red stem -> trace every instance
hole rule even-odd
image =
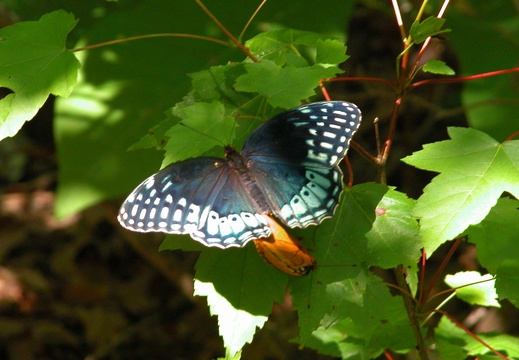
[[[411,88],[415,88],[424,85],[434,83],[445,83],[458,82],[469,81],[489,77],[500,75],[508,73],[519,72],[519,67],[515,67],[517,68],[512,68],[503,70],[499,70],[480,74],[463,77],[455,78],[451,78],[431,79],[419,81],[410,85]]]
[[[430,283],[423,295],[423,297],[419,300],[422,304],[426,302],[429,296],[432,289],[437,282],[440,276],[443,272],[448,262],[449,262],[455,251],[461,243],[463,239],[462,237],[458,237],[450,249],[448,253],[444,258],[442,262],[432,278]]]
[[[459,327],[464,330],[467,334],[480,343],[499,357],[503,359],[507,360],[510,359],[503,354],[496,350],[491,346],[459,322],[453,317],[446,312],[442,310],[434,310],[434,311],[442,314],[447,317]]]
[[[384,79],[377,78],[363,77],[338,77],[334,78],[325,78],[321,80],[321,82],[325,82],[344,81],[366,81],[383,83],[389,86],[394,89],[396,89],[397,88],[395,84],[394,85],[391,81]]]

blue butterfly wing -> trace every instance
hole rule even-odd
[[[319,224],[324,218],[332,216],[342,189],[342,174],[337,165],[347,152],[351,138],[360,125],[361,113],[355,104],[339,101],[327,101],[304,105],[277,115],[255,130],[246,141],[242,152],[249,160],[249,170],[261,190],[274,214],[290,227],[302,227]]]
[[[279,114],[260,126],[249,136],[244,145],[242,152],[251,160],[269,163],[285,163],[306,167],[331,168],[337,165],[347,152],[350,140],[360,124],[361,118],[361,112],[355,104],[341,101],[324,101],[304,105]]]
[[[156,231],[173,234],[188,234],[194,239],[208,246],[215,246],[223,248],[244,245],[250,240],[270,236],[270,230],[256,203],[250,196],[239,177],[223,159],[203,157],[178,162],[149,177],[132,192],[121,206],[118,217],[119,222],[126,228],[133,231],[144,232]]]
[[[226,160],[206,157],[186,160],[172,165],[149,177],[131,193],[121,207],[118,218],[121,224],[130,230],[142,232],[156,231],[174,234],[188,234],[194,239],[206,245],[219,247],[244,246],[248,241],[269,236],[271,231],[263,214],[273,213],[291,227],[317,224],[326,217],[333,215],[342,187],[342,174],[337,165],[346,153],[351,137],[360,124],[361,113],[355,105],[344,102],[320,102],[299,107],[278,115],[256,129],[248,138],[241,153],[226,150]]]
[[[261,163],[255,163],[251,171],[256,180],[262,184],[263,194],[269,201],[269,205],[273,213],[289,227],[302,227],[319,224],[324,218],[332,216],[337,205],[342,188],[342,174],[339,168],[335,167],[331,169],[309,168],[287,164]]]

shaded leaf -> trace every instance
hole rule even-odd
[[[266,97],[267,101],[274,107],[279,107],[285,109],[296,107],[300,105],[300,101],[315,95],[315,90],[321,78],[334,76],[336,72],[335,68],[326,69],[319,66],[307,67],[303,68],[290,66],[282,68],[277,65],[273,62],[268,60],[264,60],[258,63],[245,64],[248,73],[238,78],[235,85],[237,90],[248,92],[256,92]]]
[[[421,22],[415,21],[412,25],[409,34],[412,39],[413,43],[419,44],[423,42],[429,37],[437,35],[441,33],[451,32],[450,28],[441,30],[446,20],[441,18],[429,17]]]
[[[415,204],[414,200],[410,199],[404,194],[391,188],[384,196],[378,205],[376,210],[377,216],[372,228],[366,235],[368,242],[368,250],[369,254],[367,260],[370,265],[385,268],[391,268],[401,264],[407,266],[414,266],[421,255],[420,250],[422,246],[420,239],[418,224],[412,212]]]
[[[498,202],[491,210],[487,217],[479,224],[471,226],[467,231],[469,241],[475,244],[478,254],[478,259],[482,265],[492,274],[496,276],[496,289],[500,299],[507,298],[517,306],[519,303],[519,275],[519,249],[517,246],[517,235],[519,232],[519,201],[502,197]]]
[[[442,61],[434,59],[429,59],[423,66],[421,69],[425,72],[444,75],[454,75],[455,73],[453,69],[452,69]]]
[[[219,153],[223,155],[223,145],[230,142],[231,134],[235,124],[234,117],[227,115],[223,104],[217,101],[210,103],[198,102],[191,106],[182,109],[182,121],[169,129],[165,134],[169,139],[165,147],[166,152],[162,166],[188,158],[199,156],[205,153],[214,147],[219,146]]]
[[[297,281],[298,286],[292,283],[293,306],[298,309],[301,341],[302,345],[309,340],[312,332],[325,322],[329,325],[344,318],[348,308],[352,304],[363,304],[363,295],[370,277],[367,267],[368,249],[366,235],[372,227],[375,220],[375,210],[388,187],[368,183],[358,185],[344,191],[333,219],[324,221],[317,229],[315,235],[315,249],[312,255],[317,262],[317,268],[308,276]]]

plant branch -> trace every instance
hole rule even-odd
[[[350,146],[358,153],[364,158],[374,165],[378,165],[379,162],[377,157],[372,156],[372,155],[359,144],[353,140],[350,142]]]
[[[449,78],[431,79],[419,81],[410,85],[411,88],[417,88],[417,87],[433,83],[442,83],[461,82],[475,80],[484,78],[489,77],[501,75],[509,73],[519,72],[519,66],[514,68],[494,71],[480,74],[463,77],[455,78]]]
[[[418,314],[413,297],[411,296],[411,292],[409,286],[406,281],[404,273],[404,268],[401,264],[394,269],[394,271],[397,283],[399,287],[405,290],[402,296],[407,313],[415,340],[418,353],[421,360],[427,360],[429,359],[423,336],[420,325],[418,321]]]
[[[442,310],[436,310],[434,311],[442,314],[447,317],[453,322],[460,328],[462,329],[469,335],[474,339],[483,345],[488,349],[494,353],[494,354],[503,359],[507,360],[510,359],[503,354],[496,350],[482,339],[478,337],[475,333],[471,332],[469,329],[459,322],[453,317],[446,312]]]
[[[381,157],[380,158],[379,164],[382,168],[386,164],[389,154],[394,136],[395,135],[398,112],[401,105],[402,99],[401,95],[397,95],[393,108],[393,110],[390,121],[390,124],[385,144],[384,145],[384,149]]]
[[[196,2],[209,17],[225,34],[235,45],[241,51],[254,62],[258,62],[260,61],[251,54],[250,52],[243,44],[230,33],[227,29],[209,10],[202,2],[201,0],[195,0]]]
[[[134,36],[125,38],[107,41],[95,44],[88,45],[83,47],[76,48],[69,50],[72,52],[82,51],[120,43],[137,40],[160,37],[176,37],[191,38],[203,40],[217,43],[226,46],[232,46],[229,42],[214,38],[200,35],[193,34],[179,33],[158,33],[154,34],[150,34]]]
[[[445,268],[452,257],[455,251],[460,245],[463,238],[459,236],[456,240],[445,257],[435,273],[429,285],[423,294],[423,296],[419,299],[422,304],[426,302],[429,296],[432,289],[445,269]]]
[[[375,82],[382,83],[387,85],[393,89],[397,89],[396,85],[390,81],[385,79],[378,78],[362,77],[337,77],[335,78],[327,78],[321,79],[321,82],[326,82],[343,81],[341,82],[348,81],[357,81],[355,82],[364,81]]]
[[[396,19],[398,27],[399,27],[402,42],[405,42],[407,37],[402,18],[397,0],[392,0],[392,4]]]
[[[412,69],[408,74],[408,82],[409,80],[410,82],[417,72],[418,66],[422,57],[425,52],[426,49],[430,42],[431,38],[432,37],[428,37],[424,42],[420,50],[417,55]],[[451,0],[444,0],[444,1],[440,10],[438,13],[437,18],[442,18],[445,12],[450,1]],[[428,1],[424,1],[424,5],[426,2]]]
[[[252,21],[256,16],[260,10],[267,1],[268,0],[263,0],[251,16],[242,30],[238,38],[238,40],[241,44],[245,32],[250,25]]]

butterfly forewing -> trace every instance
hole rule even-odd
[[[173,164],[148,178],[131,193],[121,207],[118,218],[121,224],[129,230],[144,232],[156,231],[174,234],[188,234],[194,239],[208,246],[226,247],[243,245],[253,239],[268,237],[271,232],[265,219],[259,212],[254,201],[250,201],[247,190],[243,187],[242,183],[224,160],[215,158],[196,158]]]
[[[301,106],[277,115],[256,129],[245,142],[242,153],[252,160],[256,161],[274,163],[288,163],[300,166],[330,168],[336,166],[344,156],[348,148],[350,140],[360,124],[361,114],[357,106],[351,103],[340,101],[324,101]]]

